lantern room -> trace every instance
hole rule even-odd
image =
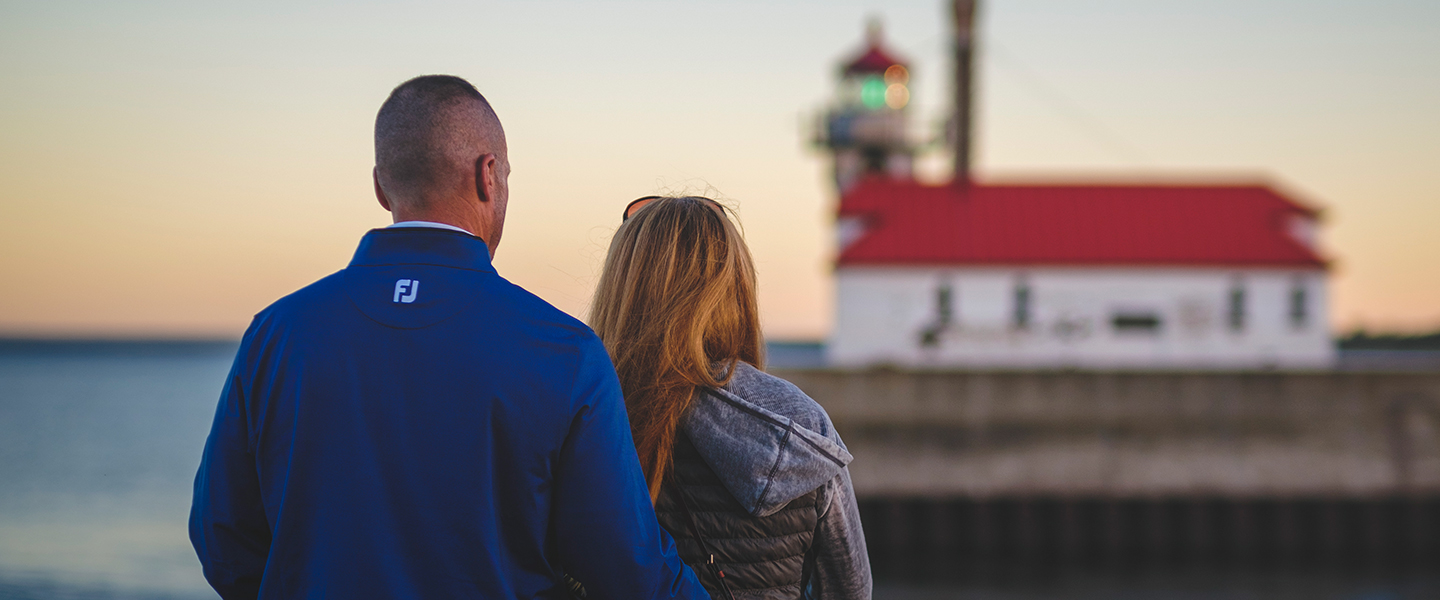
[[[868,26],[866,46],[855,58],[844,63],[840,70],[836,96],[819,129],[818,144],[834,153],[836,185],[843,193],[867,174],[882,174],[891,178],[907,180],[913,177],[913,158],[918,149],[908,132],[908,108],[911,96],[909,67],[884,46],[882,29],[877,21]]]

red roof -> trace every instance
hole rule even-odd
[[[842,250],[838,265],[906,265],[910,264],[1007,265],[1173,265],[1324,267],[1326,262],[1296,233],[1300,226],[1313,224],[1318,212],[1259,185],[972,185],[966,193],[951,185],[937,186],[873,177],[858,184],[842,198],[840,217],[859,217],[865,225],[863,234]]]
[[[904,66],[903,62],[886,52],[881,46],[879,40],[875,39],[870,44],[866,51],[856,58],[845,65],[842,72],[846,75],[870,73],[883,74],[889,67],[897,64]]]

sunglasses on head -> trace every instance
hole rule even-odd
[[[654,196],[652,195],[639,198],[629,203],[625,208],[622,218],[622,223],[626,221],[633,215],[645,206],[654,201],[664,198],[663,196]],[[708,203],[718,212],[723,216],[725,211],[720,204],[712,199],[700,197],[693,197],[704,201]]]

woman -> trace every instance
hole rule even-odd
[[[822,408],[792,384],[761,371],[763,350],[757,308],[755,272],[748,249],[725,208],[710,199],[695,197],[646,197],[631,203],[612,242],[591,309],[591,325],[609,350],[622,385],[634,439],[660,523],[676,540],[681,555],[716,600],[735,598],[870,598],[870,571],[847,465],[851,458]]]

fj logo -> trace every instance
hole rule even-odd
[[[419,281],[410,279],[400,279],[396,281],[393,298],[393,302],[398,303],[413,303],[416,299],[418,293]]]

